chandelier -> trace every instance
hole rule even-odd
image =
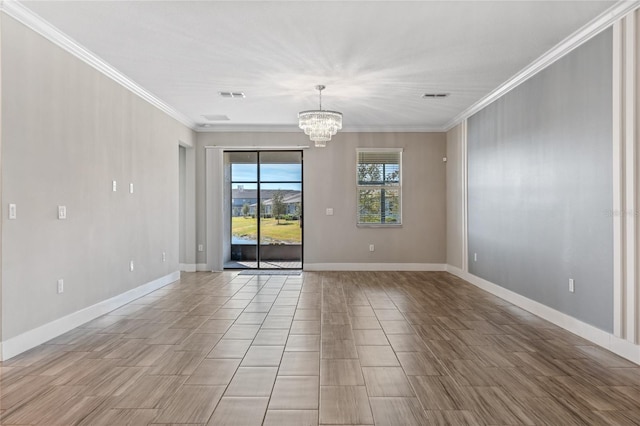
[[[334,111],[322,110],[322,91],[326,87],[323,85],[319,85],[314,88],[319,91],[319,109],[304,111],[298,113],[299,125],[306,135],[309,135],[311,141],[314,141],[316,147],[326,147],[326,142],[330,141],[332,136],[336,134],[338,130],[342,129],[342,113]]]

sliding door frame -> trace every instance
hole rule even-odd
[[[257,233],[256,256],[257,268],[244,268],[246,269],[269,270],[275,269],[290,270],[303,270],[304,248],[304,178],[304,157],[303,150],[297,149],[281,149],[273,150],[269,149],[257,150],[237,150],[229,149],[223,151],[223,154],[232,153],[256,153],[256,163],[257,167],[256,178],[256,195],[257,199],[256,214],[256,229]],[[261,225],[262,213],[260,208],[262,199],[261,194],[261,184],[276,184],[279,183],[300,183],[301,207],[300,211],[301,235],[299,268],[263,268],[261,256]],[[300,154],[300,181],[285,182],[281,181],[261,181],[261,173],[260,169],[261,161],[261,154],[266,153],[280,153],[283,152],[291,152]],[[229,240],[229,244],[232,245],[233,219],[233,179],[230,175],[229,186],[230,195],[229,202],[231,205],[229,211],[229,227],[230,231]],[[255,182],[235,182],[248,184]]]

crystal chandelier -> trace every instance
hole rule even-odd
[[[313,110],[303,111],[298,113],[299,122],[299,126],[311,140],[315,142],[315,147],[326,147],[326,142],[330,141],[332,136],[336,134],[338,130],[342,129],[342,113],[334,111],[322,110],[322,91],[326,87],[323,85],[319,85],[314,88],[319,91],[319,104],[320,106],[318,110]]]

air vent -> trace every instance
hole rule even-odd
[[[219,94],[221,97],[228,98],[245,98],[245,94],[242,92],[219,92]]]
[[[228,116],[221,114],[209,114],[205,115],[202,115],[202,117],[209,121],[228,121],[230,120]]]
[[[433,99],[440,98],[444,98],[449,96],[449,93],[427,93],[423,94],[422,98]]]

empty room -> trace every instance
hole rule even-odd
[[[525,0],[509,1],[54,1],[0,0],[0,425],[296,425],[640,425],[640,1]]]

